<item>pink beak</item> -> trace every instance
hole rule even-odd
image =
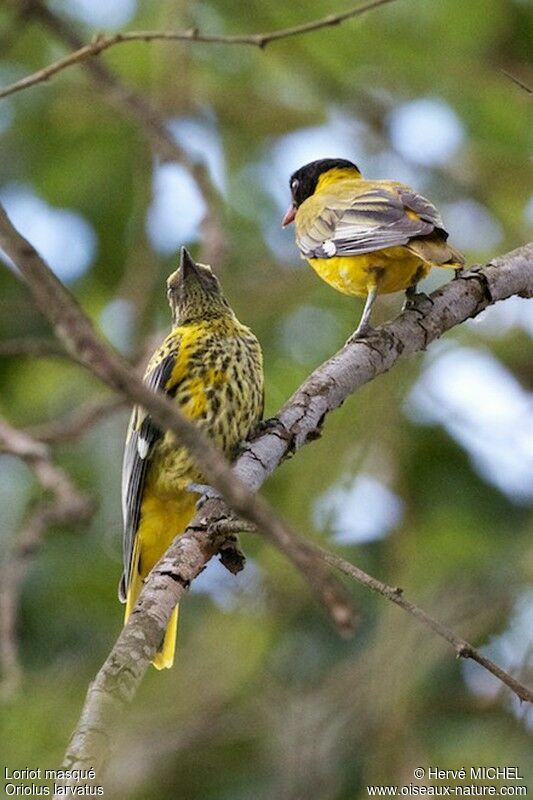
[[[284,216],[281,223],[283,228],[290,224],[294,221],[297,210],[296,206],[292,202]]]

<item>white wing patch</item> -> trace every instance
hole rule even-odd
[[[333,240],[329,239],[322,243],[322,248],[328,257],[332,257],[336,254],[337,250],[336,244]]]
[[[137,449],[139,457],[143,460],[147,457],[148,452],[149,448],[149,444],[147,440],[141,436],[139,436],[137,444]]]

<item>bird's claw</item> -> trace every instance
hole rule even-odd
[[[196,504],[196,510],[200,510],[207,501],[211,499],[221,499],[220,493],[210,485],[191,482],[187,485],[186,490],[192,493],[196,493],[201,495]]]
[[[423,305],[428,302],[432,303],[431,299],[426,293],[422,292],[410,293],[406,292],[405,299],[402,308],[402,312],[413,309],[417,310]]]
[[[261,420],[258,422],[254,430],[254,435],[258,436],[267,433],[271,430],[276,430],[281,426],[280,420],[276,417],[270,417],[270,418]]]
[[[345,344],[352,344],[362,339],[368,338],[376,329],[367,323],[368,324],[359,325],[357,329],[351,335],[347,340]]]
[[[454,276],[457,278],[469,278],[473,277],[479,279],[479,266],[475,266],[471,268],[464,268],[455,271],[456,275]]]

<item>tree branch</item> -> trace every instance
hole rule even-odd
[[[73,65],[95,56],[116,45],[140,41],[148,42],[157,41],[184,41],[194,43],[233,45],[251,45],[263,49],[271,42],[312,32],[324,28],[338,25],[347,20],[361,15],[378,7],[394,2],[394,0],[373,0],[341,13],[328,15],[320,19],[284,29],[266,33],[234,35],[229,36],[205,34],[194,28],[183,31],[136,31],[117,33],[111,36],[100,35],[95,37],[91,43],[76,47],[73,52],[42,69],[0,90],[0,99],[47,80],[59,72]],[[32,2],[28,4],[32,11]]]
[[[533,95],[533,88],[528,85],[520,79],[506,70],[502,68],[499,70],[516,85],[518,86],[530,95]]]
[[[331,358],[315,370],[252,443],[236,464],[235,473],[250,486],[256,488],[266,479],[286,456],[319,436],[326,415],[341,405],[348,396],[379,375],[388,371],[401,358],[425,349],[448,330],[477,315],[490,305],[514,295],[531,298],[533,294],[533,242],[495,259],[483,267],[464,273],[462,277],[448,283],[431,294],[423,308],[408,310],[391,322],[377,329],[366,338],[346,345]]]
[[[446,626],[433,618],[421,608],[405,598],[401,588],[388,585],[369,575],[359,568],[336,555],[320,548],[325,561],[351,578],[394,603],[428,627],[438,636],[448,642],[455,650],[457,657],[474,660],[514,692],[521,701],[533,702],[533,691],[523,685],[488,658],[483,655],[467,641],[458,636]]]
[[[32,437],[39,441],[54,444],[74,441],[85,435],[93,426],[113,413],[126,407],[126,401],[121,397],[112,396],[101,399],[89,400],[63,419],[56,419],[48,423],[36,425],[27,431]]]
[[[1,694],[4,698],[12,695],[20,685],[21,671],[18,655],[18,644],[16,632],[16,621],[21,589],[32,559],[39,548],[43,537],[51,526],[77,523],[87,521],[93,510],[93,505],[87,496],[78,491],[65,471],[52,462],[47,447],[26,434],[12,427],[4,420],[0,419],[0,451],[23,459],[33,471],[43,491],[52,495],[52,500],[42,499],[26,518],[3,565],[0,580],[0,663],[2,670]]]
[[[468,642],[454,633],[451,629],[432,617],[420,607],[405,598],[403,589],[391,586],[375,578],[356,566],[337,555],[323,548],[315,546],[317,552],[328,564],[369,589],[395,604],[420,621],[438,636],[448,642],[455,650],[457,657],[474,660],[514,692],[521,701],[528,702],[533,702],[533,691],[526,687],[488,658],[484,656]],[[243,521],[233,520],[221,525],[219,530],[237,533],[257,533],[257,529],[251,527]]]
[[[0,341],[0,357],[46,357],[67,359],[71,359],[71,357],[57,340],[38,337],[17,338]]]

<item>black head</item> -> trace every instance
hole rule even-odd
[[[344,159],[321,159],[309,163],[296,170],[291,176],[289,181],[292,197],[296,207],[298,207],[309,197],[313,194],[316,188],[319,177],[324,173],[335,168],[356,170],[359,173],[357,166],[353,163]]]
[[[192,258],[185,247],[181,247],[180,262],[178,270],[171,274],[167,280],[167,293],[175,324],[183,324],[190,321],[211,318],[228,314],[233,314],[223,294],[218,280],[209,266],[197,263]]]

